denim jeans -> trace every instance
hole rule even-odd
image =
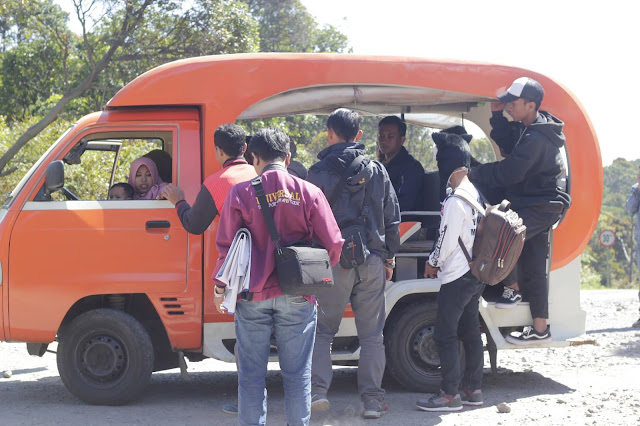
[[[238,423],[242,425],[265,425],[267,415],[267,401],[266,378],[272,328],[274,329],[285,396],[285,414],[288,425],[308,425],[310,419],[311,389],[311,361],[315,338],[316,320],[316,307],[301,296],[284,295],[279,297],[258,302],[246,301],[238,302],[235,315],[235,325],[238,350]]]
[[[484,362],[484,350],[481,336],[479,320],[479,300],[485,285],[481,283],[469,272],[456,280],[442,285],[437,297],[438,307],[434,336],[437,347],[441,365],[442,381],[441,389],[450,395],[455,395],[460,388],[472,390],[481,388]],[[458,338],[463,342],[465,353],[465,369],[464,374],[461,378]]]
[[[640,302],[640,244],[637,244],[636,247],[636,264],[638,268],[639,273],[638,280],[639,287],[638,296]],[[640,309],[639,307],[639,311],[640,313]]]

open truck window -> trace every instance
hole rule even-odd
[[[163,172],[167,179],[171,180],[171,155],[163,149],[172,145],[164,142],[171,139],[171,134],[157,136],[140,133],[101,133],[84,136],[62,159],[64,166],[64,185],[60,191],[53,192],[49,197],[45,196],[42,188],[36,198],[37,201],[94,201],[107,200],[110,187],[115,183],[122,182],[128,182],[130,166],[133,161],[152,152],[157,154],[152,158],[158,163],[158,170]],[[158,152],[167,153],[163,156],[157,155]]]

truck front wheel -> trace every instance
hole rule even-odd
[[[85,313],[77,317],[61,332],[57,353],[57,362],[59,373],[64,384],[71,393],[87,403],[102,405],[123,405],[141,396],[150,379],[154,362],[153,347],[150,337],[142,325],[133,317],[123,312],[110,309],[97,309]]]
[[[436,392],[440,389],[441,381],[440,362],[435,341],[433,339],[433,334],[437,312],[437,303],[432,302],[428,303],[416,303],[408,305],[390,319],[385,329],[385,348],[387,360],[387,369],[393,378],[409,390],[420,392]],[[464,371],[464,349],[459,345],[461,357],[461,371]]]

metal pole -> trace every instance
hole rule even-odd
[[[608,246],[606,249],[606,285],[609,289],[611,287],[610,278],[610,249]]]

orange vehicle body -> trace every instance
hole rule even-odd
[[[105,110],[84,117],[48,151],[4,211],[0,226],[0,260],[2,267],[0,334],[1,340],[48,343],[54,341],[63,321],[74,315],[74,308],[81,300],[98,295],[119,294],[139,294],[147,297],[156,313],[174,351],[202,352],[204,323],[232,323],[233,316],[217,314],[213,304],[211,275],[218,256],[215,246],[218,217],[202,236],[188,234],[181,225],[174,208],[166,201],[138,201],[140,208],[123,208],[110,202],[87,202],[77,209],[70,200],[57,207],[42,207],[33,200],[44,183],[47,166],[55,160],[60,160],[82,139],[95,132],[116,135],[123,131],[161,132],[172,137],[173,183],[184,189],[188,203],[194,201],[204,178],[220,169],[214,154],[213,133],[220,124],[234,122],[252,106],[272,97],[295,90],[327,86],[361,85],[366,86],[428,88],[434,92],[491,100],[516,78],[526,75],[539,81],[545,89],[543,108],[564,120],[570,166],[572,206],[554,234],[552,269],[561,268],[579,256],[589,240],[597,222],[602,194],[602,174],[600,152],[594,130],[581,104],[565,87],[548,77],[522,69],[492,64],[401,58],[314,54],[244,54],[226,56],[193,58],[164,65],[143,74],[119,91],[107,104]],[[171,226],[158,229],[145,226],[148,221],[167,221]],[[319,112],[339,106],[326,104],[314,109]]]

